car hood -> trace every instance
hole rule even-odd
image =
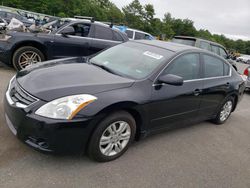
[[[32,66],[19,72],[16,77],[17,81],[22,88],[29,93],[34,96],[40,99],[46,101],[50,101],[62,97],[71,95],[82,94],[95,94],[107,91],[121,88],[130,87],[134,82],[134,80],[115,75],[108,72],[102,69],[91,64],[85,63],[79,63],[76,58],[66,58],[68,59],[47,62]]]

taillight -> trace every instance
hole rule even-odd
[[[246,68],[244,72],[244,75],[249,76],[249,68]]]

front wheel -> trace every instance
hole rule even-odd
[[[30,65],[35,64],[37,63],[45,60],[45,57],[43,53],[38,49],[34,47],[30,46],[24,46],[18,49],[14,52],[12,61],[13,65],[16,70],[21,70]]]
[[[215,124],[223,124],[229,117],[233,109],[234,104],[234,100],[235,101],[233,97],[228,97],[230,98],[227,98],[220,108],[219,112],[217,113],[216,118],[212,120]]]
[[[136,124],[134,118],[128,113],[124,111],[120,111],[110,115],[101,122],[99,124],[93,134],[90,140],[88,148],[88,153],[91,158],[97,161],[101,162],[105,162],[113,160],[121,156],[128,148],[130,144],[134,139],[136,130]]]

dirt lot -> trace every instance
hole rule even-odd
[[[192,188],[196,187],[227,188],[231,187],[240,188],[250,188],[250,93],[246,93],[237,110],[232,115],[225,125],[218,126],[205,122],[189,127],[162,133],[133,144],[126,154],[122,157],[115,161],[107,163],[97,163],[90,160],[86,157],[72,156],[61,156],[45,155],[33,150],[16,139],[7,127],[4,120],[4,115],[2,101],[5,89],[9,80],[14,73],[13,70],[0,67],[0,175],[0,188],[31,187],[107,187],[111,188],[124,187],[188,187]],[[239,66],[241,70],[245,67],[242,63]]]

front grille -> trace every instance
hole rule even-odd
[[[24,105],[28,106],[37,101],[38,100],[26,92],[21,88],[20,87],[17,83],[14,83],[14,87],[12,88],[11,88],[10,92],[10,96],[14,103],[20,103]]]

